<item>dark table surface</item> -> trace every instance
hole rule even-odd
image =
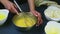
[[[44,5],[41,6],[36,8],[36,10],[42,14],[43,21],[42,25],[41,25],[38,27],[34,27],[29,31],[21,31],[18,29],[17,28],[14,24],[13,25],[12,19],[14,15],[11,13],[10,12],[7,20],[4,25],[0,26],[0,34],[45,34],[44,29],[44,28],[48,21],[45,17],[43,11],[44,13],[44,10],[48,7]],[[27,6],[27,4],[22,4],[24,5],[21,5],[22,10],[26,11],[30,11],[29,10]]]

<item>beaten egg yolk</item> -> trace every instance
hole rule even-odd
[[[7,17],[3,14],[0,14],[0,20],[6,19],[4,18]]]

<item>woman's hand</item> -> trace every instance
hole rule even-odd
[[[36,25],[36,26],[40,26],[38,25],[42,24],[43,21],[40,13],[35,10],[31,11],[30,12],[35,15],[38,19],[38,21]]]
[[[16,6],[11,2],[8,0],[1,0],[1,2],[4,6],[5,8],[9,10],[13,13],[19,14],[18,13],[16,9]]]

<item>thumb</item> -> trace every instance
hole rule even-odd
[[[11,10],[18,15],[18,13],[17,8],[16,10],[14,6],[12,6]]]

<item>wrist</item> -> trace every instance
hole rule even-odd
[[[31,12],[36,11],[35,9],[30,9]]]

